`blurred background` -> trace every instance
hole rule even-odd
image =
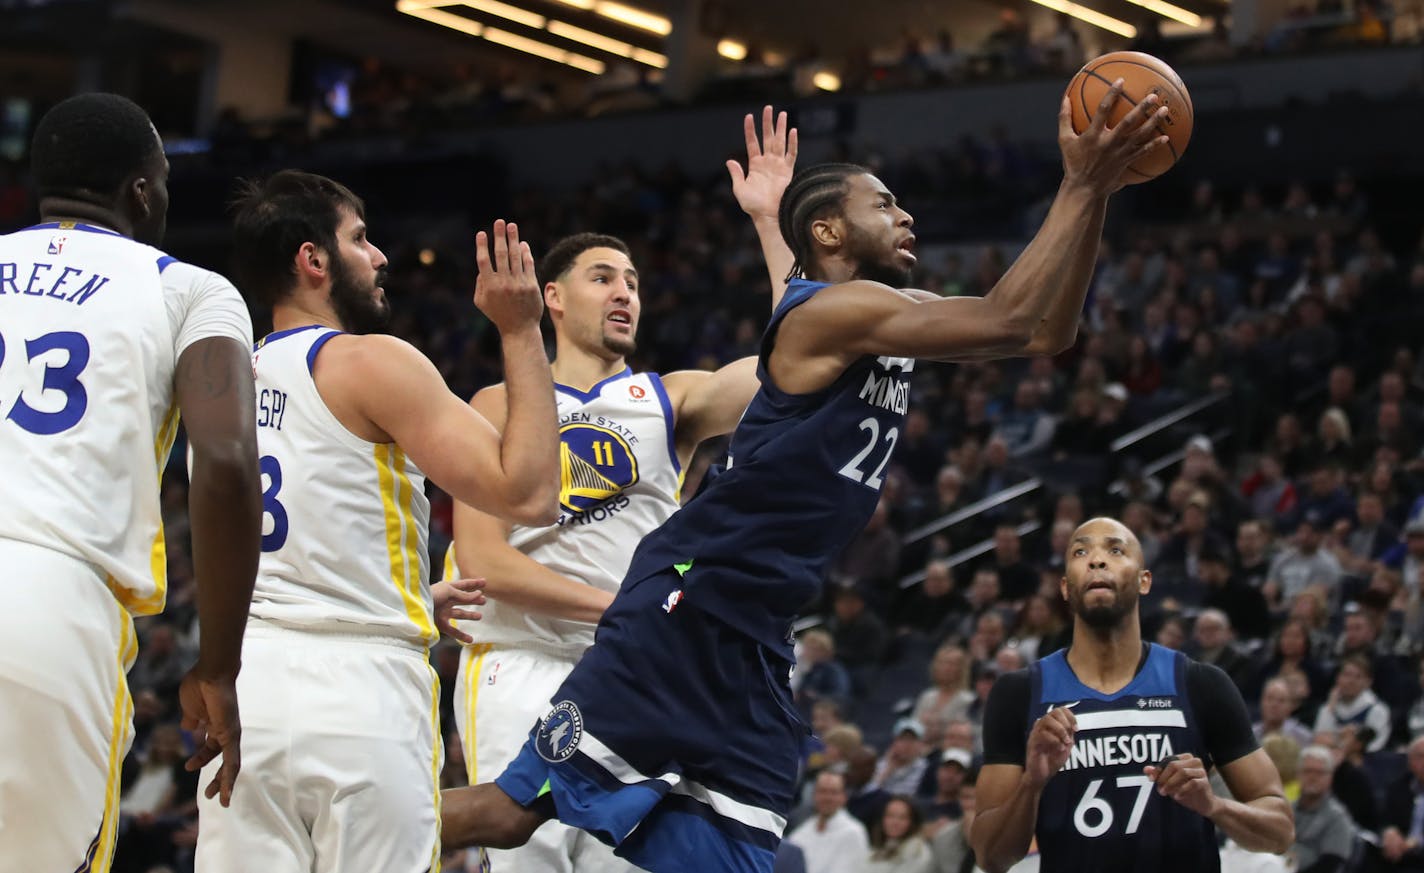
[[[37,220],[26,156],[33,126],[50,105],[78,91],[112,90],[134,98],[154,116],[173,167],[167,248],[180,259],[227,271],[227,206],[237,180],[292,166],[334,176],[366,199],[372,240],[391,257],[394,330],[427,352],[462,396],[501,378],[493,332],[471,304],[473,232],[499,216],[516,219],[537,253],[571,231],[594,230],[627,238],[643,280],[638,369],[710,368],[754,351],[770,305],[766,271],[751,227],[732,199],[722,162],[741,153],[741,117],[769,102],[788,110],[802,137],[801,166],[835,158],[869,165],[917,218],[919,286],[944,295],[987,293],[1037,227],[1060,178],[1054,118],[1064,84],[1088,57],[1127,47],[1173,63],[1191,91],[1197,120],[1191,149],[1167,176],[1116,195],[1077,346],[1055,359],[916,369],[911,413],[874,520],[836,564],[824,600],[805,607],[795,687],[816,734],[802,776],[830,767],[846,772],[848,807],[886,847],[886,801],[903,795],[944,870],[970,869],[954,851],[972,807],[980,713],[993,679],[1067,643],[1070,620],[1056,591],[1068,532],[1095,513],[1120,515],[1141,537],[1156,583],[1143,604],[1145,636],[1221,666],[1237,681],[1292,791],[1300,748],[1317,741],[1333,752],[1335,794],[1349,810],[1358,846],[1349,864],[1409,869],[1363,848],[1424,796],[1402,750],[1424,731],[1423,501],[1424,325],[1424,0],[977,0],[844,3],[732,0],[249,0],[0,0],[0,232]],[[171,595],[166,614],[139,622],[143,648],[131,675],[138,735],[128,765],[117,871],[189,871],[196,824],[174,692],[195,651],[182,443],[164,481]],[[449,540],[449,499],[433,493],[432,550],[440,556]],[[447,729],[458,652],[446,642],[431,655],[445,682]],[[464,779],[459,743],[447,742],[448,784]],[[726,445],[705,445],[686,493]],[[455,853],[447,869],[476,869],[476,858]]]

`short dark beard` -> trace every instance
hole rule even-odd
[[[1119,591],[1117,600],[1111,605],[1086,607],[1083,596],[1087,592],[1080,592],[1072,596],[1071,604],[1075,615],[1083,621],[1090,628],[1100,631],[1110,630],[1120,626],[1125,618],[1137,609],[1137,598],[1130,598]]]
[[[909,287],[912,275],[912,271],[908,268],[904,268],[894,265],[876,262],[865,261],[860,264],[856,271],[856,278],[866,280],[878,282],[897,289]]]
[[[386,279],[386,270],[380,270],[371,284],[364,286],[355,279],[339,254],[331,258],[332,287],[330,294],[331,302],[344,331],[358,335],[384,332],[390,320],[390,309],[388,302],[374,298],[375,288],[383,286]]]
[[[637,349],[636,339],[634,337],[624,338],[604,333],[602,339],[604,347],[608,350],[622,357],[629,357],[636,353]]]

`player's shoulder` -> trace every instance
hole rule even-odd
[[[144,246],[146,256],[152,258],[165,291],[186,294],[221,294],[240,298],[240,294],[230,280],[220,273],[179,259],[151,246]]]
[[[1033,665],[1001,674],[995,681],[986,705],[994,707],[1006,706],[1027,709],[1032,691],[1032,679]]]
[[[1198,711],[1213,712],[1222,700],[1241,696],[1240,691],[1230,676],[1226,672],[1216,665],[1199,661],[1181,652],[1176,652],[1175,656],[1183,660],[1185,668],[1185,681],[1187,693]]]

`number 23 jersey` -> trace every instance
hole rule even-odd
[[[1040,799],[1035,830],[1043,873],[1058,871],[1151,871],[1155,873],[1219,870],[1219,856],[1214,824],[1172,799],[1159,795],[1142,770],[1176,754],[1193,753],[1210,768],[1233,761],[1258,748],[1241,696],[1229,678],[1215,667],[1194,662],[1179,652],[1146,643],[1136,676],[1114,694],[1103,694],[1079,682],[1062,649],[998,681],[990,697],[984,723],[985,764],[1024,764],[1027,739],[1034,723],[1052,708],[1069,706],[1078,723],[1073,750],[1063,768],[1047,782]]]

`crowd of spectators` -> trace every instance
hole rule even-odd
[[[1346,810],[1351,854],[1367,834],[1381,863],[1424,866],[1424,826],[1410,806],[1424,794],[1423,599],[1424,517],[1418,497],[1424,466],[1424,362],[1415,326],[1424,314],[1424,237],[1419,226],[1379,228],[1371,195],[1347,171],[1330,180],[1222,189],[1202,181],[1170,225],[1127,224],[1104,243],[1076,347],[1056,359],[916,368],[910,412],[874,519],[834,565],[824,602],[808,605],[795,682],[798,702],[818,737],[805,758],[803,803],[788,832],[809,870],[966,870],[983,706],[994,679],[1066,644],[1071,625],[1057,588],[1067,536],[1085,517],[1119,515],[1139,536],[1156,583],[1143,604],[1146,637],[1219,666],[1238,682],[1300,805],[1321,824],[1300,830],[1300,870],[1338,853],[1338,806]],[[755,236],[719,178],[624,166],[574,193],[513,192],[511,213],[531,241],[594,228],[626,237],[642,276],[638,368],[709,367],[754,352],[769,306],[769,284]],[[130,676],[137,739],[125,767],[117,873],[191,870],[194,780],[179,766],[188,737],[177,727],[176,685],[194,654],[194,604],[181,450],[169,467],[163,491],[171,595],[164,615],[138,622],[142,647]],[[914,191],[910,206],[947,246],[926,258],[919,284],[943,295],[986,293],[1002,274],[1013,251],[985,243],[965,214],[1004,212],[996,228],[1018,232],[1056,180],[1052,161],[993,137],[889,160],[863,154],[894,190]],[[468,303],[469,265],[453,243],[380,239],[381,205],[372,202],[373,238],[391,254],[396,332],[425,350],[461,395],[499,378],[496,340]],[[1115,452],[1112,442],[1189,402],[1217,398],[1197,414]],[[1028,492],[929,534],[917,529],[1015,485]],[[442,713],[449,730],[457,650],[445,643],[431,655],[446,690]],[[449,539],[449,500],[434,493],[431,547],[439,555]],[[445,780],[463,780],[459,744],[449,733]],[[457,852],[449,869],[478,862]]]

